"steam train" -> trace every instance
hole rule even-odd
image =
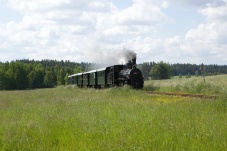
[[[132,58],[134,59],[129,60],[127,64],[125,65],[116,65],[110,66],[103,68],[82,73],[78,73],[73,75],[68,76],[68,78],[69,84],[73,85],[74,84],[78,86],[79,87],[92,87],[96,88],[107,87],[127,85],[129,85],[133,88],[138,89],[142,89],[144,84],[144,81],[142,73],[140,69],[136,68],[136,58]]]

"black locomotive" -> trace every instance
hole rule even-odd
[[[134,59],[129,60],[127,64],[125,65],[115,65],[100,69],[94,70],[88,72],[80,73],[68,76],[69,84],[75,84],[79,87],[91,87],[98,88],[103,87],[118,86],[125,85],[125,84],[129,85],[133,88],[138,89],[142,89],[143,87],[144,81],[142,73],[137,67],[136,69],[136,58],[132,58]]]

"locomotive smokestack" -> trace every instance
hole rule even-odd
[[[134,52],[130,50],[128,50],[124,52],[124,58],[127,60],[125,61],[130,61],[133,63],[131,64],[136,64],[136,55],[138,55]]]
[[[136,67],[136,55],[137,55],[134,51],[130,50],[124,50],[122,54],[122,57],[125,63],[125,68],[129,69],[133,69],[131,68]]]
[[[133,66],[136,65],[136,58],[135,56],[132,60],[132,64]]]

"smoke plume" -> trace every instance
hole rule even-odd
[[[124,50],[122,54],[122,56],[120,61],[124,62],[122,63],[125,64],[129,61],[131,61],[134,57],[135,59],[137,54],[133,51],[131,50]]]
[[[97,67],[100,68],[115,65],[120,64],[124,64],[128,63],[128,61],[132,60],[134,57],[135,59],[137,54],[134,51],[126,49],[118,50],[109,50],[108,52],[106,51],[102,51],[102,49],[96,49],[92,55],[88,55],[90,56],[93,63],[96,64],[92,69],[97,69]]]

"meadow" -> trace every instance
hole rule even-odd
[[[216,94],[220,96],[218,99],[204,99],[174,96],[156,95],[148,95],[140,90],[134,90],[127,87],[103,89],[81,89],[71,86],[67,86],[50,89],[43,89],[20,91],[0,91],[0,150],[27,150],[110,150],[184,150],[226,150],[227,146],[227,102],[225,92],[226,88],[225,84],[227,76],[222,76],[208,77],[206,82],[201,89],[193,90],[201,84],[198,77],[180,79],[176,78],[170,80],[158,81],[145,81],[145,89],[153,89],[157,91],[170,91],[194,93]],[[190,84],[192,88],[188,88]],[[211,90],[211,87],[216,90]]]
[[[172,79],[162,80],[150,80],[145,82],[145,90],[154,90],[164,92],[178,92],[196,94],[216,95],[221,95],[221,96],[225,95],[227,88],[227,75],[219,75],[215,76],[206,76],[205,79],[205,84],[203,79],[201,76],[197,77],[185,78],[186,77],[181,78],[177,77],[173,77]]]

